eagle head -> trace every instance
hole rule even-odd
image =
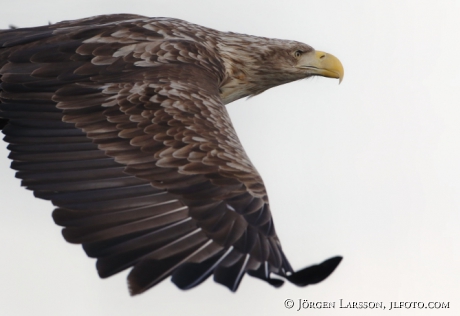
[[[226,68],[226,77],[221,86],[221,97],[225,104],[229,103],[240,98],[254,96],[276,86],[298,80],[314,76],[320,76],[339,79],[339,84],[342,80],[344,75],[344,69],[339,59],[331,54],[315,50],[310,46],[300,42],[259,37],[231,33],[228,39],[224,37],[218,46]]]

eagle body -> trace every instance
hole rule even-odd
[[[100,16],[38,27],[0,31],[0,126],[9,145],[11,165],[26,188],[34,191],[35,196],[52,201],[56,208],[53,213],[54,222],[64,227],[63,236],[68,242],[82,244],[87,255],[97,259],[97,271],[103,279],[131,267],[128,282],[131,294],[140,294],[168,277],[181,289],[192,288],[213,275],[215,281],[235,292],[245,272],[278,287],[284,283],[283,278],[302,286],[319,282],[326,278],[340,262],[341,257],[334,257],[318,265],[294,272],[282,249],[273,224],[268,197],[262,180],[240,143],[225,107],[228,103],[241,98],[256,95],[272,87],[312,76],[321,76],[343,79],[343,68],[337,58],[301,43],[218,31],[176,19],[121,14]]]

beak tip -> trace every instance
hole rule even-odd
[[[331,54],[320,51],[316,51],[316,55],[317,62],[322,70],[323,71],[320,75],[327,77],[335,78],[339,79],[339,85],[342,81],[344,76],[344,69],[342,64],[338,58]]]

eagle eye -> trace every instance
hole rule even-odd
[[[298,58],[304,53],[300,50],[296,50],[294,53],[294,55],[297,59]]]

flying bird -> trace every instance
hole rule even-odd
[[[171,18],[152,18],[136,15],[119,14],[99,16],[32,28],[17,28],[0,31],[0,126],[9,145],[11,164],[22,184],[39,198],[51,201],[55,207],[53,218],[56,224],[63,226],[62,234],[69,243],[82,244],[87,256],[97,259],[96,267],[100,277],[105,278],[132,267],[127,279],[131,295],[142,293],[168,277],[181,289],[188,289],[198,285],[212,275],[215,281],[235,292],[246,273],[279,288],[286,280],[300,286],[317,283],[329,276],[343,258],[338,256],[295,272],[283,251],[275,230],[266,190],[261,177],[242,148],[225,106],[238,99],[257,95],[275,86],[314,76],[343,79],[344,71],[340,61],[330,54],[314,50],[311,46],[294,41],[273,39],[219,31]]]

